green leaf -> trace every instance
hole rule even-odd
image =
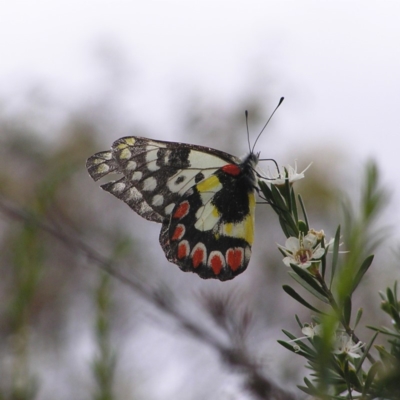
[[[357,312],[354,326],[353,330],[355,330],[358,325],[358,324],[361,319],[363,313],[363,309],[361,308],[359,308]]]
[[[390,304],[390,314],[392,317],[394,321],[398,328],[399,326],[400,328],[400,316],[395,307],[393,306],[395,305]]]
[[[303,325],[300,320],[297,314],[295,314],[295,318],[301,330],[303,327]]]
[[[376,345],[375,347],[378,352],[383,363],[389,368],[390,368],[397,363],[396,358],[386,350],[383,346],[379,345],[380,346]]]
[[[303,353],[300,355],[310,360],[312,360],[316,358],[317,354],[314,349],[313,349],[305,344],[302,340],[298,340],[298,338],[289,332],[283,329],[282,330],[282,331],[285,335],[289,337],[290,340],[295,341],[296,341],[296,345],[300,348]]]
[[[349,326],[350,324],[351,315],[352,305],[351,297],[350,296],[346,296],[344,300],[343,309],[343,315],[345,323]]]
[[[359,361],[358,368],[357,366],[357,371],[358,373],[361,367],[365,359],[368,355],[371,348],[375,340],[379,333],[380,332],[376,332],[372,337],[368,344],[367,345],[364,349],[363,353]]]
[[[387,293],[387,298],[389,302],[389,303],[394,304],[395,302],[394,296],[393,293],[390,288],[387,288],[386,295]]]
[[[349,382],[359,393],[362,389],[362,385],[354,369],[351,368],[346,371],[345,370],[345,375],[347,382]]]
[[[310,389],[304,386],[298,385],[297,386],[298,388],[305,393],[311,396],[314,396],[318,394],[318,392],[312,389]]]
[[[281,340],[277,340],[278,343],[287,349],[295,353],[299,353],[294,350],[294,346],[290,344],[285,341]]]
[[[297,301],[306,307],[313,311],[319,313],[323,313],[311,305],[300,296],[294,289],[287,285],[283,285],[283,290],[289,295]]]
[[[373,255],[369,255],[364,261],[360,267],[353,281],[353,287],[351,293],[356,289],[360,282],[362,278],[367,271],[371,265],[374,258],[374,256]]]
[[[333,282],[336,271],[338,259],[339,252],[340,238],[340,232],[341,228],[339,224],[336,232],[334,242],[332,260],[331,272],[330,289],[332,286]]]
[[[289,271],[288,274],[297,282],[308,291],[320,300],[327,304],[329,304],[329,300],[324,296],[315,290],[306,282],[298,275],[294,272],[293,271]]]
[[[298,220],[298,216],[297,205],[294,191],[292,187],[287,180],[287,184],[289,188],[289,198],[291,206],[290,209],[294,219],[296,221]]]
[[[301,207],[304,219],[306,227],[306,231],[307,233],[310,229],[309,228],[309,223],[306,211],[303,200],[301,196],[302,195],[298,195],[298,199]]]
[[[290,264],[290,265],[294,272],[298,275],[306,282],[315,290],[321,294],[322,296],[327,297],[326,293],[325,293],[324,289],[322,289],[312,276],[305,270],[298,266],[294,264]]]
[[[288,206],[285,202],[281,194],[275,185],[271,185],[271,199],[274,204],[275,205],[281,210],[288,210]]]
[[[367,395],[376,375],[382,368],[382,364],[379,360],[372,365],[367,374],[364,384],[362,395],[364,397]]]

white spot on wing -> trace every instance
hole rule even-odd
[[[157,152],[159,146],[157,147],[149,145],[150,146],[146,146],[146,165],[149,171],[155,171],[160,168],[157,164]]]
[[[143,174],[141,171],[136,171],[131,175],[130,179],[133,181],[137,181],[141,179]]]
[[[137,163],[134,161],[129,161],[127,164],[126,169],[131,170],[135,170],[137,167]]]
[[[153,210],[148,204],[147,202],[143,201],[140,204],[140,209],[138,211],[139,214],[144,214],[150,212],[154,211]]]
[[[163,196],[159,194],[158,194],[154,196],[152,200],[152,205],[155,206],[161,206],[163,204],[164,200],[164,196]]]
[[[126,186],[126,184],[122,182],[117,182],[119,183],[114,184],[112,188],[114,192],[120,192],[124,190]]]
[[[157,182],[155,178],[154,177],[150,177],[143,181],[143,185],[142,190],[147,191],[153,191],[155,190],[157,186]]]
[[[137,188],[133,187],[129,189],[128,197],[127,200],[140,201],[142,199],[142,195],[138,190]]]
[[[213,168],[217,169],[229,163],[229,162],[211,154],[192,150],[189,155],[189,161],[192,168]]]
[[[166,206],[164,210],[165,210],[165,215],[170,215],[174,208],[175,207],[175,203],[173,203],[169,204],[168,206]]]
[[[201,231],[208,231],[214,228],[219,221],[221,217],[218,212],[214,205],[209,202],[203,206],[198,209],[196,213],[196,219],[195,228]]]
[[[169,151],[168,149],[165,153],[164,160],[164,165],[169,165],[169,157],[171,153],[170,149]]]

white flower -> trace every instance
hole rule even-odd
[[[302,329],[302,332],[305,336],[307,338],[313,338],[316,334],[316,336],[320,336],[322,331],[322,326],[319,324],[314,326],[311,324],[312,325],[306,324],[305,323]]]
[[[360,340],[356,345],[353,341],[349,335],[343,332],[336,337],[334,353],[337,354],[346,354],[354,358],[359,358],[361,354],[361,348],[365,345]]]
[[[294,339],[289,341],[288,343],[292,343],[298,341],[311,338],[312,339],[315,335],[320,336],[322,330],[322,326],[319,324],[314,326],[311,324],[304,324],[303,329],[302,327],[302,332],[305,336]],[[294,352],[299,352],[300,350],[300,346],[294,343],[293,348]]]
[[[278,185],[284,185],[286,180],[287,180],[291,183],[304,178],[304,174],[312,164],[311,162],[302,172],[297,172],[297,163],[295,160],[295,166],[293,167],[289,165],[282,167],[279,172],[275,170],[272,174],[268,169],[268,178],[271,182],[271,184]]]
[[[286,241],[284,247],[279,245],[278,246],[283,252],[287,256],[283,259],[284,265],[290,266],[290,264],[294,264],[299,266],[305,269],[310,267],[314,263],[318,261],[325,253],[325,249],[321,247],[320,242],[317,246],[318,238],[315,234],[311,232],[304,236],[300,234],[299,238],[293,237],[289,237]]]

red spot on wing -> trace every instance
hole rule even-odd
[[[244,252],[243,248],[229,248],[226,254],[226,258],[228,266],[232,269],[230,270],[236,271],[241,265],[242,267],[244,256]]]
[[[180,219],[187,215],[189,211],[190,206],[188,201],[186,200],[179,204],[173,215],[173,218],[178,219]]]
[[[194,268],[196,268],[205,261],[205,251],[203,247],[197,247],[192,255],[192,264]]]
[[[188,256],[189,252],[189,246],[187,242],[188,241],[183,241],[179,243],[177,251],[177,257],[178,259],[182,259]]]
[[[210,257],[209,263],[215,275],[219,275],[224,265],[224,262],[222,254],[218,253],[217,253]]]
[[[184,225],[180,224],[179,223],[176,227],[174,232],[171,238],[172,241],[180,240],[183,236],[185,232],[185,228]]]
[[[239,166],[234,164],[230,164],[226,165],[221,168],[223,172],[224,172],[229,175],[236,176],[240,174],[241,172],[241,170]]]

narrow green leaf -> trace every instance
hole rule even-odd
[[[311,396],[315,396],[317,393],[317,392],[304,386],[298,385],[297,386],[298,388],[305,393]]]
[[[382,361],[386,366],[390,368],[392,365],[396,365],[397,362],[395,357],[387,351],[384,347],[380,345],[376,345],[375,347],[379,354]]]
[[[344,300],[343,309],[343,314],[344,320],[347,325],[350,325],[351,314],[352,308],[352,303],[351,298],[350,296],[346,296]]]
[[[379,333],[380,332],[376,332],[368,343],[364,349],[364,351],[359,361],[359,362],[356,373],[357,372],[358,373],[361,368],[364,361],[369,353],[370,350],[375,340]]]
[[[297,301],[306,307],[313,311],[319,313],[323,313],[311,305],[300,296],[294,289],[287,285],[283,285],[283,290],[289,295]]]
[[[325,242],[323,239],[320,243],[322,249],[323,248],[325,251],[324,255],[321,259],[321,274],[323,279],[325,280],[325,276],[326,270],[327,259],[326,255],[327,255],[326,251]]]
[[[309,223],[306,211],[303,200],[301,196],[302,195],[298,195],[298,199],[302,210],[302,212],[307,229],[308,232],[310,230],[309,225]]]
[[[361,319],[363,313],[363,309],[361,308],[359,308],[356,315],[355,323],[353,329],[354,331],[358,325],[358,324]]]
[[[393,293],[390,288],[389,289],[388,287],[386,292],[387,298],[390,304],[394,304],[395,302],[395,301]]]
[[[354,370],[355,369],[348,369],[345,374],[348,382],[359,392],[362,390],[362,385],[357,375]]]
[[[320,300],[327,304],[329,304],[329,300],[324,296],[315,290],[306,282],[299,276],[294,272],[293,271],[289,271],[288,274],[297,282],[309,292]]]
[[[297,337],[288,331],[284,329],[282,329],[282,332],[291,340],[296,340],[297,338]]]
[[[271,198],[274,204],[282,210],[288,210],[288,206],[285,202],[281,194],[275,185],[271,185]]]
[[[383,301],[387,301],[387,297],[386,296],[382,291],[378,291],[379,296],[380,296]]]
[[[262,180],[258,180],[258,184],[260,189],[267,201],[271,199],[272,197],[271,191],[267,184],[263,181]]]
[[[290,340],[295,341],[296,341],[296,345],[300,348],[303,353],[301,355],[309,360],[312,360],[316,358],[317,354],[314,349],[313,349],[305,344],[304,341],[300,340],[292,334],[286,330],[282,329],[282,331],[285,335],[289,337]]]
[[[373,255],[369,255],[364,261],[358,271],[353,281],[353,285],[352,292],[356,289],[360,282],[362,278],[367,271],[371,265],[374,258],[374,256]]]
[[[325,292],[308,272],[300,267],[294,264],[290,264],[290,265],[294,272],[298,275],[305,281],[315,290],[321,294],[322,296],[327,297],[327,296]]]
[[[295,195],[293,188],[293,186],[291,186],[289,190],[289,193],[291,205],[291,209],[293,217],[295,221],[298,221],[298,216],[297,205]]]
[[[336,271],[338,259],[340,240],[340,232],[341,228],[339,224],[336,232],[334,242],[332,260],[331,273],[330,288],[331,290]]]
[[[300,320],[297,314],[295,314],[295,318],[301,330],[303,327],[303,325]]]
[[[380,328],[378,328],[373,326],[367,325],[366,327],[369,329],[376,331],[383,334],[392,336],[400,340],[400,334],[397,332],[384,327]]]
[[[379,360],[373,364],[369,370],[366,378],[364,384],[362,395],[364,398],[368,393],[370,388],[374,380],[376,375],[382,368],[382,364]]]
[[[400,316],[395,307],[391,304],[390,307],[390,314],[392,317],[395,323],[399,328],[400,324]]]

